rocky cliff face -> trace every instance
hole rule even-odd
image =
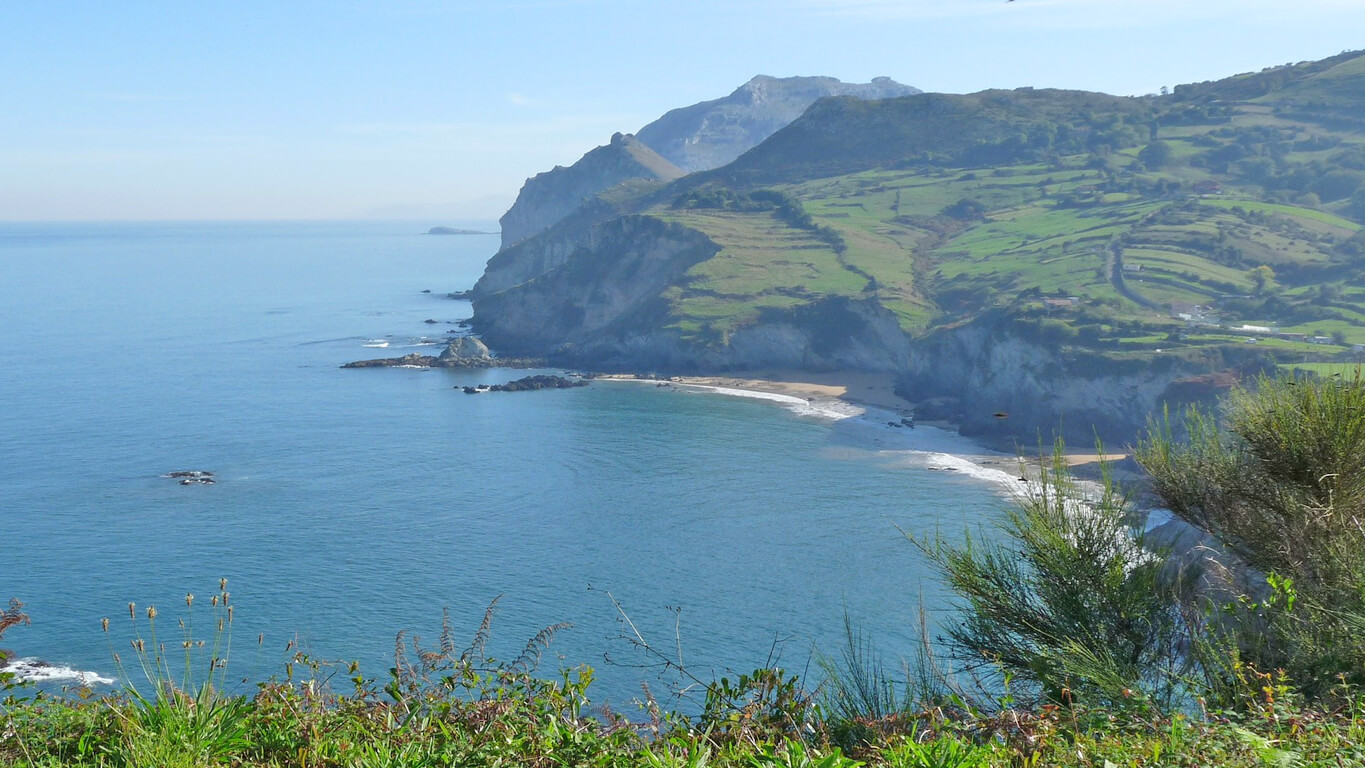
[[[824,370],[840,368],[892,371],[902,369],[909,361],[910,341],[901,331],[896,316],[875,302],[837,297],[772,314],[760,322],[733,332],[723,343],[705,344],[685,339],[669,327],[669,305],[661,295],[691,267],[715,255],[720,247],[697,230],[646,216],[624,216],[594,227],[586,238],[553,242],[543,236],[535,239],[540,263],[560,261],[534,278],[475,298],[473,325],[490,344],[504,353],[548,355],[560,363],[607,368],[686,370],[742,370],[768,366]]]
[[[1149,415],[1169,405],[1176,409],[1188,402],[1210,402],[1230,388],[1240,375],[1258,371],[1263,363],[1255,352],[1224,348],[1206,348],[1181,357],[1172,355],[1121,361],[1092,352],[1038,342],[1016,333],[1006,318],[990,315],[965,326],[941,331],[918,341],[897,388],[899,393],[913,401],[935,400],[933,411],[922,414],[959,421],[963,434],[1031,441],[1061,435],[1072,445],[1087,446],[1098,437],[1115,448],[1132,442],[1145,426]]]
[[[563,353],[566,349],[589,348],[628,336],[633,329],[653,327],[651,319],[663,313],[659,294],[693,265],[711,257],[720,247],[698,231],[649,217],[624,216],[597,227],[563,259],[563,263],[532,280],[488,295],[476,294],[472,324],[489,344],[501,351],[537,349]]]
[[[677,167],[688,173],[720,167],[730,162],[800,116],[814,101],[827,96],[849,96],[866,100],[891,98],[919,93],[918,89],[882,77],[865,84],[844,83],[829,77],[780,77],[758,76],[725,97],[670,111],[638,132],[637,137]]]
[[[570,167],[558,167],[527,180],[512,207],[502,218],[502,249],[508,249],[559,222],[599,194],[629,181],[668,181],[694,171],[715,168],[728,163],[798,117],[809,106],[824,96],[843,95],[867,100],[888,98],[920,92],[884,77],[865,84],[851,84],[827,77],[801,77],[779,78],[757,76],[726,97],[671,111],[633,135],[615,134],[609,144],[590,151]]]
[[[555,224],[603,191],[632,180],[665,181],[677,178],[684,173],[632,136],[617,133],[609,144],[591,150],[571,166],[555,168],[527,180],[513,205],[500,219],[502,248],[506,249]]]
[[[593,238],[598,234],[597,225],[624,213],[600,198],[595,198],[582,205],[571,214],[547,229],[501,250],[489,260],[482,275],[469,294],[473,296],[487,296],[520,284],[561,265],[580,247],[595,248]]]

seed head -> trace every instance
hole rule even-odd
[[[220,591],[226,590],[226,585],[228,580],[225,578],[220,578]]]
[[[191,593],[187,593],[185,598],[187,606],[191,606],[195,596]]]
[[[227,614],[228,622],[231,623],[233,619],[234,607],[230,605],[227,610]]]
[[[128,607],[128,611],[131,619],[135,619],[135,603],[129,601]]]
[[[107,617],[101,619],[101,624],[103,632],[107,633],[109,628],[109,620]]]
[[[156,619],[157,613],[157,609],[153,606],[149,606],[146,611],[148,618],[152,620]]]
[[[215,607],[219,604],[219,596],[215,595],[211,597],[211,605]]]

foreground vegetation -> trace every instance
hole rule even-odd
[[[38,694],[1,672],[0,765],[31,766],[845,766],[1330,766],[1365,765],[1365,509],[1365,384],[1358,368],[1347,376],[1260,381],[1254,390],[1236,390],[1221,413],[1185,413],[1187,440],[1174,439],[1169,420],[1156,421],[1138,453],[1161,500],[1184,527],[1180,536],[1134,532],[1130,506],[1111,482],[1088,496],[1056,460],[996,532],[974,533],[965,540],[915,538],[960,598],[960,619],[915,659],[904,679],[893,678],[852,625],[842,654],[823,660],[820,685],[772,668],[698,685],[705,695],[694,716],[663,712],[647,691],[638,711],[618,713],[591,705],[592,671],[584,666],[550,678],[536,673],[539,655],[558,627],[533,636],[519,658],[501,661],[485,655],[492,609],[470,643],[458,644],[447,619],[436,648],[398,639],[394,668],[383,681],[296,654],[281,680],[262,683],[250,697],[225,694],[233,609],[225,582],[209,600],[211,638],[200,642],[183,619],[159,634],[156,608],[127,608],[133,649],[128,664],[115,652],[125,689],[108,697]],[[17,603],[0,616],[0,633],[27,620]]]

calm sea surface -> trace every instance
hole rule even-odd
[[[541,671],[588,663],[598,670],[595,699],[624,703],[655,677],[622,634],[610,592],[653,643],[674,651],[676,617],[685,661],[704,677],[761,665],[777,642],[783,664],[802,670],[816,649],[838,652],[845,609],[890,658],[911,653],[920,595],[935,609],[942,597],[918,554],[897,530],[954,534],[996,517],[1004,502],[996,485],[957,473],[924,471],[942,458],[908,449],[952,450],[952,439],[931,446],[931,430],[892,430],[874,415],[835,420],[769,401],[608,381],[572,390],[466,396],[453,387],[518,379],[521,370],[339,370],[346,361],[440,348],[413,346],[445,335],[471,308],[442,294],[471,286],[496,247],[496,236],[421,236],[428,223],[0,224],[0,598],[22,598],[34,624],[12,630],[2,643],[22,655],[115,678],[112,651],[127,652],[127,602],[159,606],[165,628],[184,615],[184,593],[196,592],[198,617],[220,578],[228,578],[236,613],[232,667],[236,677],[282,676],[291,638],[319,658],[358,660],[364,672],[383,678],[392,662],[395,632],[408,629],[435,643],[446,606],[461,638],[473,636],[488,602],[502,594],[489,650],[512,657],[538,628],[566,620],[575,626],[557,635]],[[217,485],[182,487],[161,474],[178,469],[211,469]]]

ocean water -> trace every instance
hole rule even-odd
[[[489,650],[512,658],[539,628],[568,621],[542,660],[541,672],[587,663],[597,670],[594,698],[621,706],[639,694],[642,679],[660,694],[668,683],[630,641],[613,597],[649,641],[704,677],[753,669],[772,658],[800,672],[817,654],[839,652],[845,610],[890,660],[913,653],[921,600],[936,621],[947,607],[942,590],[902,531],[953,536],[995,520],[1008,500],[995,480],[1010,478],[943,454],[971,446],[934,429],[893,430],[875,413],[821,411],[791,400],[603,381],[580,389],[466,396],[456,387],[509,381],[526,373],[512,370],[339,370],[345,361],[427,350],[471,310],[443,293],[471,286],[496,246],[496,236],[422,236],[428,223],[283,223],[0,223],[0,599],[23,599],[33,626],[14,628],[0,643],[19,654],[119,683],[113,653],[129,654],[128,602],[159,607],[163,629],[185,616],[184,594],[198,593],[196,638],[209,638],[206,599],[226,577],[235,607],[231,679],[257,681],[284,674],[290,641],[319,659],[356,660],[370,676],[385,677],[400,629],[435,645],[447,607],[459,638],[472,638],[488,604],[501,595]],[[217,485],[183,487],[162,474],[183,468],[214,471]]]

